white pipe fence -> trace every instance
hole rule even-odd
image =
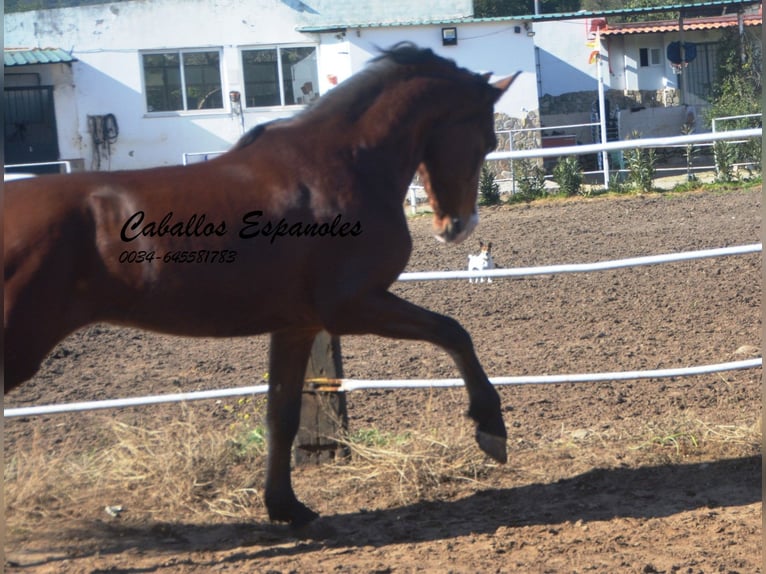
[[[197,152],[186,152],[182,154],[182,165],[190,165],[190,158],[202,157],[202,162],[207,161],[213,157],[217,157],[227,152],[226,151],[216,150],[217,151]]]
[[[750,114],[727,116],[713,118],[711,122],[711,126],[712,132],[717,132],[717,125],[722,122],[736,120],[741,119],[745,119],[761,117],[763,115],[760,113],[753,113],[755,114]]]
[[[725,131],[691,134],[687,135],[614,141],[605,143],[589,144],[540,149],[519,150],[508,152],[493,152],[485,156],[487,160],[523,159],[528,158],[553,157],[572,155],[580,155],[596,153],[603,151],[613,151],[637,148],[653,148],[727,140],[753,138],[762,136],[762,128],[749,128]]]
[[[65,173],[72,173],[71,160],[58,160],[60,161],[36,162],[30,163],[10,164],[4,165],[4,170],[28,167],[40,167],[58,165],[63,166]]]
[[[754,253],[762,251],[762,243],[739,246],[648,256],[581,264],[568,264],[534,267],[509,268],[475,271],[436,271],[403,273],[398,277],[398,281],[414,281],[487,278],[515,277],[601,271],[630,267],[676,262],[707,258]]]
[[[762,250],[762,243],[741,246],[618,260],[587,264],[577,264],[498,270],[479,272],[429,272],[400,274],[399,280],[463,279],[484,276],[518,276],[607,270],[639,265],[673,262],[711,257],[755,253]],[[236,388],[119,399],[4,409],[4,417],[8,418],[114,408],[121,408],[164,403],[223,398],[266,393],[268,389],[267,384]],[[762,366],[762,358],[693,367],[655,370],[579,374],[497,377],[489,378],[493,385],[545,384],[629,380],[651,378],[678,377],[753,368]],[[463,385],[462,379],[420,380],[392,380],[333,379],[322,381],[334,384],[338,392],[348,392],[365,389],[454,387]]]
[[[510,277],[596,271],[713,257],[754,253],[762,250],[762,243],[742,246],[626,259],[586,264],[575,264],[477,271],[425,272],[404,273],[399,276],[400,281]],[[761,127],[720,132],[613,142],[552,148],[495,152],[488,155],[486,160],[536,158],[586,154],[624,149],[658,147],[757,137],[762,135]],[[194,392],[53,405],[4,409],[4,417],[9,418],[79,411],[137,406],[267,393],[267,384],[245,387]],[[496,385],[587,382],[687,376],[733,370],[762,367],[762,358],[748,360],[685,368],[639,371],[518,377],[497,377],[489,379]],[[363,389],[452,387],[463,385],[463,379],[422,380],[393,380],[381,381],[369,380],[337,379],[332,381],[339,391],[346,392]],[[218,152],[184,153],[184,164],[188,161],[187,156],[212,155]]]
[[[497,377],[490,378],[490,382],[495,385],[551,384],[648,379],[689,376],[762,367],[762,358],[757,358],[709,365],[651,370],[577,374]],[[235,388],[181,393],[121,399],[94,401],[4,409],[5,418],[55,414],[116,408],[121,408],[177,402],[224,398],[247,395],[265,394],[268,390],[267,384]],[[388,380],[344,379],[313,379],[314,382],[332,386],[334,392],[349,392],[361,390],[411,388],[422,389],[456,387],[465,385],[462,379],[410,379]]]

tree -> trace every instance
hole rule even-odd
[[[717,117],[721,117],[757,114],[761,111],[762,85],[762,48],[758,34],[749,29],[741,37],[737,29],[729,29],[724,31],[718,45],[718,60],[710,107],[707,116],[709,121]],[[743,144],[735,146],[731,151],[734,162],[752,162],[760,166],[761,154],[761,138],[754,138]],[[738,119],[727,123],[723,129],[761,127],[761,117]]]
[[[535,0],[474,0],[474,16],[478,18],[512,16],[531,15],[535,13]],[[541,13],[573,12],[580,9],[580,0],[539,0],[540,9]]]

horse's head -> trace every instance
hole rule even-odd
[[[418,169],[434,213],[434,223],[437,239],[446,242],[459,242],[465,239],[478,223],[477,202],[479,175],[486,154],[494,150],[496,143],[494,128],[494,105],[518,75],[518,73],[490,85],[487,74],[472,87],[472,94],[463,101],[454,101],[454,109],[443,115],[429,133],[422,162]]]

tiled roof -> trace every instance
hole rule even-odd
[[[4,49],[4,66],[8,67],[40,64],[61,63],[69,63],[77,60],[72,55],[61,49],[57,48],[50,48],[42,49],[36,48],[34,49]]]
[[[475,23],[498,22],[506,22],[522,20],[534,20],[535,16],[528,16],[521,16],[497,17],[483,18],[463,17],[457,18],[405,20],[395,21],[377,21],[339,22],[331,24],[299,26],[297,29],[302,32],[325,32],[339,30],[349,28],[381,28],[434,25],[454,25]]]
[[[679,31],[679,20],[665,20],[650,22],[639,22],[608,25],[600,30],[601,36],[672,32]],[[734,27],[738,25],[738,14],[728,14],[720,16],[689,19],[683,21],[683,30],[707,30]],[[762,25],[762,13],[760,9],[758,13],[743,14],[743,22],[745,26],[757,26]]]
[[[661,7],[654,6],[646,7],[605,10],[552,13],[532,15],[533,14],[511,16],[479,18],[471,17],[441,18],[422,18],[406,17],[383,20],[371,18],[367,19],[350,17],[338,18],[334,20],[324,20],[320,23],[308,23],[298,26],[297,30],[303,32],[327,32],[351,28],[371,28],[428,25],[452,25],[495,22],[528,21],[543,22],[550,21],[646,14],[677,11],[682,10],[689,12],[719,8],[729,8],[733,9],[742,6],[751,6],[757,4],[757,0],[713,0],[708,2],[668,4]]]

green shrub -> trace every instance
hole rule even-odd
[[[724,30],[717,46],[716,78],[712,87],[712,96],[706,118],[710,123],[715,118],[756,114],[756,116],[731,120],[717,126],[716,130],[729,130],[759,127],[763,124],[760,115],[762,104],[762,50],[760,33],[746,29],[744,35],[740,36],[738,29]],[[724,160],[736,164],[747,164],[757,171],[762,170],[761,138],[751,138],[745,142],[733,146],[725,152]]]
[[[545,173],[543,169],[536,161],[529,159],[523,159],[514,162],[518,190],[512,199],[515,201],[531,201],[543,197],[548,194],[545,187]]]
[[[500,204],[500,191],[499,186],[496,182],[494,173],[484,164],[482,167],[479,185],[479,204],[485,206]]]
[[[626,150],[624,154],[625,160],[628,170],[628,180],[636,191],[647,192],[653,190],[653,182],[656,171],[656,155],[654,149],[635,148]],[[639,139],[641,134],[634,131],[629,139]]]
[[[734,144],[726,141],[718,141],[714,143],[714,151],[716,170],[716,181],[721,182],[730,182],[735,179],[734,172],[734,167],[737,157],[736,150]]]
[[[553,171],[553,180],[559,185],[561,192],[568,196],[573,196],[579,194],[582,188],[583,178],[578,159],[574,156],[569,156],[564,158],[559,159]]]

